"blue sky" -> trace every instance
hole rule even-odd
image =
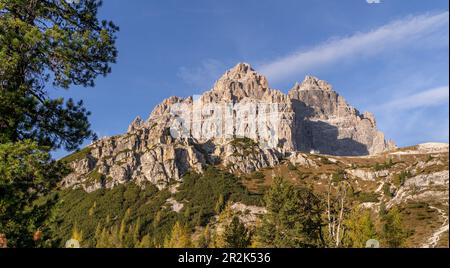
[[[276,0],[230,0],[226,1],[204,0],[171,0],[159,1],[137,0],[105,0],[99,16],[113,21],[120,26],[117,43],[119,51],[118,63],[112,66],[112,72],[107,78],[99,77],[94,88],[50,89],[51,95],[84,99],[87,108],[93,113],[90,118],[93,130],[101,136],[107,136],[124,133],[132,120],[137,116],[147,118],[154,106],[171,95],[186,96],[197,94],[209,89],[222,73],[239,62],[248,62],[258,71],[267,76],[271,87],[287,92],[298,81],[302,81],[305,75],[311,74],[329,82],[352,105],[362,112],[368,110],[375,114],[379,129],[401,146],[431,141],[448,142],[449,138],[449,17],[447,0],[383,0],[379,3],[370,4],[365,0]],[[54,152],[55,158],[64,155],[64,151]]]

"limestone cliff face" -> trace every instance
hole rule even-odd
[[[282,158],[297,151],[306,151],[315,150],[325,154],[338,155],[365,155],[379,153],[396,147],[393,143],[385,141],[383,134],[377,130],[374,117],[369,113],[360,114],[356,109],[350,106],[324,81],[309,76],[301,83],[296,85],[286,94],[270,88],[267,79],[253,70],[249,64],[240,63],[223,75],[215,84],[212,89],[200,96],[184,98],[170,97],[155,107],[146,121],[138,117],[132,122],[124,135],[103,138],[82,151],[68,158],[74,171],[62,181],[62,186],[74,188],[81,187],[87,191],[93,191],[102,187],[111,188],[118,184],[133,181],[141,186],[148,182],[163,188],[173,181],[179,181],[187,171],[202,172],[205,166],[210,164],[221,165],[232,172],[247,173],[263,168],[278,165]]]
[[[307,76],[301,84],[297,84],[290,90],[288,94],[292,102],[295,114],[295,127],[293,139],[296,144],[296,149],[302,151],[308,151],[313,150],[318,151],[324,154],[337,155],[365,155],[378,153],[395,148],[395,143],[386,141],[383,133],[377,130],[374,115],[368,112],[362,114],[356,109],[352,107],[326,82],[311,76]]]
[[[190,110],[201,111],[192,115],[189,122],[192,130],[189,134],[200,142],[212,140],[217,144],[223,144],[234,137],[247,137],[265,144],[280,151],[285,152],[293,150],[292,135],[292,127],[294,123],[294,115],[289,97],[278,90],[270,89],[266,78],[253,70],[249,64],[240,63],[223,75],[215,84],[212,89],[199,96],[197,101],[192,102],[192,98],[188,103]],[[258,123],[254,124],[258,119],[264,119]],[[272,129],[273,133],[268,133],[268,129]],[[275,118],[266,119],[271,116]],[[214,113],[209,112],[214,109]]]

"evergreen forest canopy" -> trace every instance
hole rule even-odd
[[[85,0],[78,3],[59,0],[0,0],[0,7],[0,233],[7,238],[8,247],[22,247],[45,246],[47,222],[51,217],[51,209],[56,200],[50,200],[43,204],[35,204],[36,199],[49,193],[64,174],[68,172],[67,168],[51,159],[48,151],[62,147],[68,150],[77,149],[85,139],[95,138],[95,134],[91,131],[88,119],[89,113],[83,106],[83,102],[50,97],[47,89],[52,86],[68,89],[73,85],[94,86],[95,79],[99,76],[105,76],[111,72],[111,64],[116,62],[117,52],[115,43],[118,27],[109,21],[98,19],[98,10],[103,2],[95,0]]]

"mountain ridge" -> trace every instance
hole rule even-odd
[[[298,83],[286,94],[270,88],[266,78],[256,73],[249,64],[238,64],[217,80],[213,87],[202,95],[183,98],[172,96],[155,106],[146,120],[136,116],[125,134],[102,138],[85,148],[60,160],[69,164],[73,172],[62,180],[61,185],[64,198],[68,201],[63,204],[64,217],[61,232],[63,239],[77,221],[90,236],[88,245],[95,245],[96,224],[108,224],[110,206],[115,207],[121,217],[126,217],[129,208],[140,216],[134,216],[132,222],[137,223],[141,216],[147,220],[146,230],[152,226],[156,245],[160,245],[167,236],[173,220],[184,217],[193,229],[193,240],[207,226],[217,234],[221,229],[217,215],[212,208],[213,203],[226,200],[230,208],[249,229],[256,228],[267,211],[262,198],[277,177],[283,178],[297,187],[306,187],[325,200],[327,194],[335,195],[342,184],[348,185],[345,211],[361,208],[370,212],[378,229],[383,220],[382,211],[397,209],[404,220],[402,226],[407,234],[406,247],[448,247],[448,171],[448,144],[427,143],[401,148],[386,140],[383,133],[377,130],[375,117],[369,112],[361,113],[345,101],[328,82],[308,75],[302,83]],[[98,223],[91,223],[91,210],[97,210]],[[84,209],[72,209],[72,202],[82,202]],[[161,214],[166,215],[164,224],[160,223]],[[272,115],[276,120],[270,121]]]
[[[350,105],[325,81],[312,76],[306,76],[302,83],[298,83],[286,94],[269,87],[268,79],[257,73],[248,63],[239,63],[221,76],[211,89],[198,96],[184,98],[172,96],[164,100],[153,109],[148,119],[144,120],[138,117],[129,125],[127,133],[98,140],[84,150],[86,154],[70,163],[74,171],[63,179],[62,186],[67,187],[82,187],[90,192],[103,187],[110,188],[134,179],[138,185],[148,181],[163,189],[171,180],[180,181],[182,176],[190,170],[201,173],[207,165],[221,165],[231,172],[249,173],[278,164],[286,157],[296,152],[319,152],[323,154],[346,156],[369,155],[379,153],[396,148],[395,143],[385,140],[383,133],[377,130],[374,116],[367,112],[362,114]]]

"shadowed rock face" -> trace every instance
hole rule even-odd
[[[328,83],[308,75],[302,83],[298,83],[286,94],[270,88],[267,79],[253,70],[249,64],[241,63],[225,73],[215,84],[212,89],[206,92],[196,100],[191,97],[186,98],[170,97],[155,107],[147,121],[137,117],[130,125],[126,134],[113,137],[105,137],[89,146],[86,154],[72,161],[71,166],[75,171],[63,180],[62,186],[72,188],[81,187],[87,191],[93,191],[100,188],[111,188],[118,184],[133,181],[140,185],[149,182],[163,189],[172,181],[181,180],[183,174],[190,170],[201,172],[207,164],[221,164],[230,171],[248,173],[263,168],[279,164],[283,156],[298,151],[308,152],[314,150],[324,154],[337,155],[363,155],[374,154],[395,148],[393,143],[385,141],[383,133],[377,131],[374,116],[369,113],[360,114],[356,109],[348,105],[343,98],[336,93]],[[271,113],[276,115],[276,124],[270,121],[252,127],[253,116],[264,114],[267,106],[257,106],[261,103],[268,104],[276,104]],[[232,122],[245,121],[240,126],[215,120],[217,115],[229,118]],[[188,127],[188,131],[183,131],[185,135],[176,136],[173,131],[174,123],[182,129]],[[175,107],[182,107],[178,110],[191,115],[182,120],[173,112]],[[241,112],[237,109],[240,105],[258,107],[253,110]],[[211,134],[225,130],[226,134],[219,137]],[[200,99],[201,106],[197,106]],[[200,107],[201,113],[197,114]]]
[[[332,89],[331,85],[324,81],[308,75],[301,84],[297,84],[290,90],[288,94],[291,100],[295,116],[295,122],[293,138],[297,150],[304,151],[315,150],[325,154],[336,155],[346,155],[353,156],[373,154],[396,148],[393,143],[385,141],[384,134],[376,129],[376,123],[373,115],[367,112],[361,115],[357,110],[346,103],[345,99]]]

